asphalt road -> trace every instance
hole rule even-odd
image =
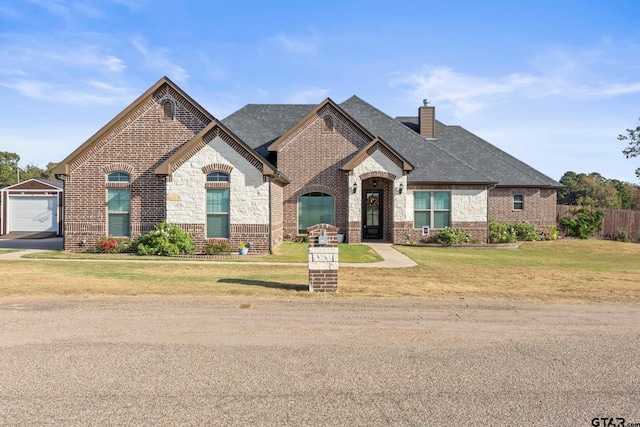
[[[28,425],[49,426],[173,426],[182,425],[331,426],[524,425],[591,426],[594,418],[624,418],[627,425],[640,422],[640,311],[637,306],[542,304],[491,302],[350,299],[334,297],[298,297],[288,300],[246,298],[140,297],[109,299],[0,299],[0,426]]]

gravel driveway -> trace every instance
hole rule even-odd
[[[214,425],[299,426],[557,425],[590,426],[593,418],[625,418],[626,424],[640,423],[640,311],[637,306],[540,304],[492,302],[432,302],[410,299],[304,298],[284,299],[165,297],[136,297],[82,300],[0,299],[0,425],[77,426],[135,425],[140,426]]]

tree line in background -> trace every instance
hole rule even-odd
[[[633,184],[614,179],[608,179],[596,172],[588,174],[569,171],[562,176],[559,182],[565,186],[565,187],[558,190],[558,204],[590,207],[594,208],[607,209],[640,210],[640,185]]]
[[[20,156],[18,154],[9,152],[0,152],[0,189],[27,180],[35,178],[48,179],[55,179],[52,173],[53,168],[58,164],[54,162],[48,163],[45,169],[43,169],[35,165],[28,164],[23,168],[19,167]]]

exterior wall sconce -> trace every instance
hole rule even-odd
[[[399,194],[402,194],[404,188],[404,184],[402,182],[399,187]]]
[[[372,186],[374,187],[372,188],[377,188],[377,180],[374,180]]]
[[[357,184],[358,183],[354,182],[352,187],[354,195],[357,191]]]

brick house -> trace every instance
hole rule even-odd
[[[252,251],[267,253],[282,242],[305,233],[306,228],[319,222],[336,225],[351,243],[371,239],[400,243],[422,238],[428,227],[431,234],[446,226],[462,228],[481,241],[486,241],[488,219],[517,222],[526,221],[541,226],[555,224],[556,193],[559,183],[458,126],[447,126],[435,120],[435,106],[420,106],[417,116],[392,118],[354,95],[339,105],[329,98],[316,105],[248,105],[219,121],[165,76],[54,168],[54,173],[65,182],[65,250],[84,250],[105,235],[135,237],[165,219],[189,232],[200,250],[212,239],[251,242]]]

